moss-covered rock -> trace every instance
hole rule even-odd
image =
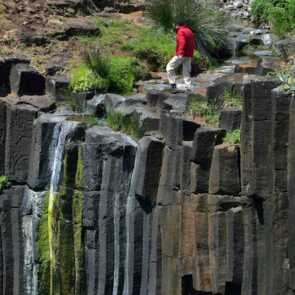
[[[49,192],[45,198],[44,209],[37,228],[37,237],[36,241],[37,245],[37,259],[39,266],[38,272],[39,290],[39,295],[49,295],[50,291],[50,251],[49,247],[48,224],[48,210]]]
[[[48,192],[43,213],[38,226],[37,240],[38,260],[40,266],[38,275],[39,281],[39,291],[41,295],[81,295],[85,293],[84,263],[82,217],[83,201],[83,193],[74,188],[81,186],[82,162],[77,144],[67,146],[63,163],[63,177],[58,193],[53,194]]]

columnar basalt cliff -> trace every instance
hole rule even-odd
[[[0,102],[0,173],[7,176],[10,184],[0,195],[0,293],[4,295],[83,295],[169,295],[191,294],[256,295],[289,295],[295,292],[293,273],[295,265],[294,252],[295,234],[293,229],[295,168],[294,159],[295,102],[293,97],[280,91],[277,80],[264,76],[228,73],[222,78],[218,73],[216,82],[199,86],[199,93],[207,92],[207,98],[221,88],[235,88],[243,97],[241,145],[230,145],[223,142],[225,129],[204,127],[183,117],[188,102],[196,96],[183,93],[173,94],[146,84],[146,95],[123,97],[109,94],[97,96],[87,102],[88,111],[98,115],[104,112],[118,110],[135,117],[144,135],[138,142],[123,134],[104,126],[89,126],[78,116],[62,108],[55,109],[55,98],[45,93],[44,82],[37,73],[15,59],[6,59],[0,66],[2,71],[11,72],[11,77],[3,80],[3,97]],[[39,77],[33,84],[27,83],[33,77]],[[6,96],[11,89],[15,93]]]

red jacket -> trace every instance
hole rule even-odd
[[[194,35],[191,29],[186,26],[178,26],[176,30],[177,33],[176,38],[176,55],[179,56],[189,57],[193,57],[195,46],[195,44]]]

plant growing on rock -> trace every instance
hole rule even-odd
[[[189,104],[187,111],[188,115],[192,116],[193,118],[198,117],[202,120],[204,120],[204,123],[210,126],[216,126],[218,125],[219,117],[217,106],[211,103],[203,101],[196,100],[192,100]]]
[[[241,132],[240,134],[240,129],[237,129],[230,132],[227,132],[226,137],[225,135],[224,141],[225,143],[234,144],[239,144],[240,142]]]
[[[139,119],[132,115],[126,116],[119,112],[109,112],[106,117],[106,124],[111,128],[116,131],[122,131],[127,134],[131,136],[133,138],[137,140],[144,136],[143,132],[139,126]]]
[[[197,44],[199,48],[205,50],[213,56],[218,56],[219,49],[224,49],[226,45],[227,32],[225,28],[225,25],[227,21],[224,15],[213,6],[210,1],[174,0],[150,0],[149,11],[151,18],[162,26],[165,30],[169,31],[173,30],[176,22],[180,20],[185,20],[193,30],[196,36]]]
[[[251,11],[255,21],[258,23],[269,23],[275,33],[279,35],[283,35],[295,29],[295,4],[294,0],[253,0],[251,4]]]
[[[90,69],[87,65],[83,64],[81,64],[81,65],[72,69],[70,75],[71,79],[70,80],[70,87],[73,92],[84,92],[92,90],[100,90],[107,89],[108,87],[108,81],[97,74]]]
[[[8,178],[5,176],[0,176],[0,192],[7,187],[8,183]]]
[[[275,72],[275,74],[282,83],[281,88],[286,92],[290,92],[294,94],[295,94],[295,75],[293,70],[292,72],[292,67],[291,65],[287,65],[280,68],[280,69]]]
[[[241,95],[239,95],[236,91],[232,90],[225,90],[223,96],[223,106],[226,107],[235,107],[239,108],[241,107],[242,99]]]

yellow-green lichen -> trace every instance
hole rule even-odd
[[[39,267],[38,270],[39,292],[40,295],[48,295],[50,291],[50,258],[49,247],[48,224],[48,206],[49,194],[46,194],[43,212],[38,224],[37,229],[37,235],[36,239],[37,245],[37,258]]]
[[[84,280],[83,269],[83,251],[82,228],[82,216],[83,194],[74,188],[81,185],[77,184],[80,180],[82,169],[82,163],[80,163],[80,154],[77,146],[72,146],[65,154],[63,164],[63,175],[62,182],[59,188],[59,193],[49,193],[48,210],[48,224],[47,228],[48,234],[50,274],[50,295],[82,295],[85,289],[83,284]]]

